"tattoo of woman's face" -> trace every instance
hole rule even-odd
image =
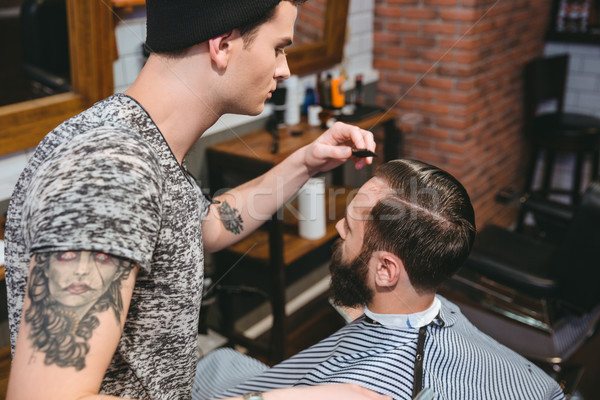
[[[31,305],[25,314],[25,322],[31,324],[30,338],[35,348],[45,354],[45,365],[72,366],[79,370],[85,367],[85,358],[89,350],[88,342],[95,328],[100,324],[96,315],[110,308],[120,324],[123,307],[121,295],[121,284],[128,276],[133,266],[131,262],[102,253],[83,251],[67,251],[63,252],[36,254],[28,285],[28,294],[31,300]]]
[[[235,208],[231,208],[227,201],[223,201],[217,209],[220,215],[221,220],[225,228],[235,234],[240,234],[243,229],[243,220],[241,216],[239,211]]]

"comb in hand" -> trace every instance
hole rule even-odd
[[[369,157],[377,157],[377,154],[367,149],[353,149],[352,151],[352,155],[356,157],[362,157],[360,158]]]

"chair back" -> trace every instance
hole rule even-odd
[[[539,105],[552,100],[556,102],[555,113],[562,113],[564,105],[564,97],[568,68],[569,54],[537,58],[526,64],[524,71],[524,103],[526,132],[530,132],[533,120],[537,114]]]
[[[563,242],[559,247],[553,261],[552,268],[553,274],[560,284],[560,298],[582,313],[588,312],[600,303],[600,181],[594,181],[590,185],[583,196],[580,204],[575,211],[569,228]]]

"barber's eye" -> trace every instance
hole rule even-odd
[[[70,251],[66,252],[60,253],[56,255],[56,259],[59,261],[70,261],[74,260],[78,258],[78,254],[77,253],[72,251]]]
[[[285,55],[286,53],[285,54],[285,49],[283,48],[277,48],[275,49],[276,55]]]

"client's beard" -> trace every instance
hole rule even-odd
[[[372,299],[374,291],[367,286],[368,263],[370,255],[363,251],[353,260],[348,262],[343,261],[342,241],[339,239],[333,244],[333,253],[330,268],[331,275],[330,294],[335,304],[340,306],[353,307],[369,303]]]

